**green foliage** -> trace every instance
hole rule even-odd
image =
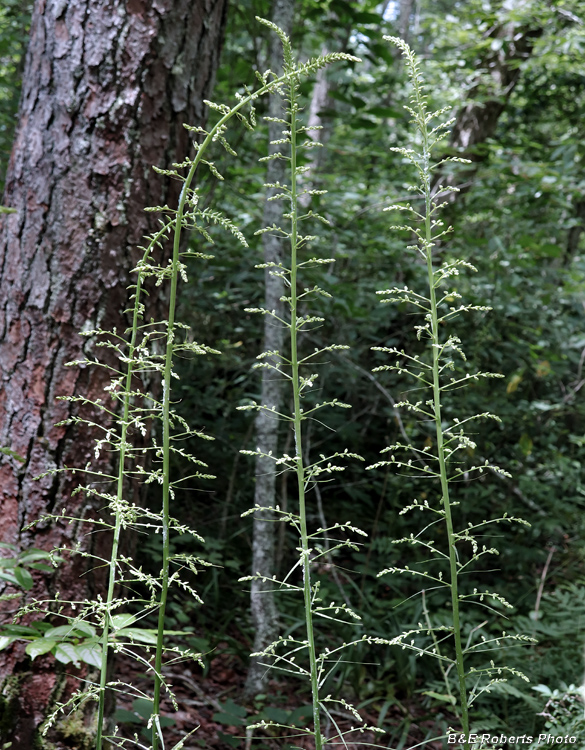
[[[528,674],[538,691],[519,680],[494,684],[475,699],[470,729],[514,733],[520,720],[532,732],[579,732],[579,691],[566,687],[581,682],[583,625],[583,479],[585,412],[582,399],[585,316],[582,303],[585,276],[583,220],[582,75],[583,26],[568,16],[585,17],[583,3],[524,3],[523,18],[508,3],[472,1],[421,5],[411,27],[411,46],[424,53],[429,111],[481,100],[492,85],[486,60],[500,42],[491,32],[515,19],[544,30],[509,99],[494,135],[474,151],[476,173],[457,172],[466,190],[442,210],[458,232],[435,247],[435,273],[462,260],[478,271],[450,276],[443,312],[463,299],[476,313],[451,317],[438,328],[465,343],[466,363],[460,360],[455,339],[443,354],[467,388],[442,394],[445,428],[468,415],[495,413],[503,420],[473,420],[459,443],[455,511],[459,533],[488,519],[507,519],[486,529],[485,549],[498,549],[497,568],[484,557],[475,560],[481,585],[511,603],[479,601],[510,617],[506,633],[523,632],[538,639],[538,645],[504,651],[499,620],[479,607],[462,607],[460,619],[463,646],[482,636],[499,644],[508,668]],[[233,633],[249,635],[246,593],[235,582],[248,568],[250,526],[239,517],[248,506],[255,477],[237,449],[254,450],[254,436],[246,409],[257,399],[257,379],[251,367],[260,348],[259,318],[245,310],[259,307],[262,291],[252,264],[261,258],[250,236],[261,220],[265,146],[262,100],[253,98],[259,122],[252,132],[233,128],[237,114],[214,130],[227,113],[219,106],[214,127],[192,134],[199,145],[213,132],[220,148],[202,155],[196,190],[185,192],[185,221],[206,243],[213,237],[215,257],[196,267],[189,251],[169,268],[158,249],[138,269],[137,278],[154,290],[185,270],[190,284],[178,286],[177,316],[197,332],[200,350],[183,327],[141,329],[149,359],[129,354],[130,339],[97,332],[91,338],[119,357],[120,373],[135,367],[132,390],[122,382],[105,397],[114,412],[136,386],[129,406],[153,412],[128,411],[125,482],[148,481],[152,503],[165,473],[161,464],[161,400],[148,400],[141,380],[165,374],[160,346],[174,332],[173,397],[177,436],[187,423],[217,437],[213,443],[193,437],[168,446],[168,495],[178,519],[165,554],[174,575],[199,543],[193,527],[206,537],[208,566],[191,558],[207,608],[199,610],[190,580],[170,591],[166,627],[209,632],[203,645],[186,636],[192,651],[209,650],[224,636],[243,653]],[[302,267],[301,287],[333,290],[334,300],[312,294],[311,316],[324,319],[298,337],[302,354],[320,349],[328,369],[303,390],[306,411],[338,399],[353,409],[330,409],[327,421],[305,420],[300,443],[303,456],[356,453],[374,465],[380,444],[398,446],[388,457],[418,466],[410,445],[438,458],[436,432],[413,410],[396,405],[419,400],[401,352],[432,364],[412,324],[412,302],[427,298],[419,253],[404,254],[404,232],[388,235],[383,206],[409,203],[419,210],[406,155],[394,149],[405,142],[409,125],[400,108],[408,86],[407,73],[381,36],[397,32],[390,11],[382,21],[376,2],[305,2],[297,19],[294,42],[302,60],[319,55],[324,45],[361,56],[363,64],[335,62],[328,69],[329,101],[320,114],[327,138],[319,157],[321,169],[306,175],[303,187],[330,192],[312,197],[312,211],[328,220],[310,225],[316,255],[336,262]],[[415,736],[422,743],[453,726],[454,667],[430,657],[437,638],[442,655],[453,658],[449,588],[420,592],[417,572],[439,570],[442,563],[423,564],[432,550],[420,546],[421,521],[437,503],[431,485],[383,463],[365,475],[356,460],[319,487],[321,502],[307,505],[308,528],[328,527],[349,517],[368,533],[357,547],[346,545],[310,562],[311,584],[324,602],[339,601],[362,617],[357,629],[320,619],[314,651],[322,654],[339,631],[348,642],[364,631],[380,641],[358,641],[348,663],[341,662],[319,691],[352,701],[388,731],[385,743],[408,746],[422,717],[438,731]],[[253,70],[264,70],[268,30],[251,21],[257,11],[268,16],[270,3],[244,0],[232,4],[229,36],[216,92],[221,101],[254,85]],[[139,594],[128,606],[143,619],[128,628],[144,634],[123,642],[150,669],[146,651],[152,641],[163,543],[160,532],[143,546],[144,558],[116,567],[116,585],[128,582]],[[78,662],[86,639],[47,602],[51,618],[7,637],[27,641],[32,653],[47,646],[46,628],[66,627],[50,650]],[[12,39],[9,65],[3,53],[1,112],[7,152],[17,96],[17,60],[25,26],[0,26]],[[119,504],[116,493],[105,490],[97,496],[110,507],[122,530],[155,530],[157,512]],[[291,508],[298,457],[286,431],[280,447],[293,461],[278,465],[279,507],[298,525]],[[257,707],[240,719],[277,736],[294,721],[285,705]],[[282,596],[281,613],[286,636],[304,642],[305,615],[298,599]],[[298,562],[299,530],[281,523],[278,578]],[[186,453],[209,465],[218,478],[205,493],[189,493],[192,474],[208,470],[187,460]],[[5,581],[30,586],[35,569],[22,560],[0,566]],[[159,441],[149,447],[154,463],[137,474],[132,467],[143,446],[140,423]],[[152,696],[134,695],[142,710],[130,712],[142,729],[156,713]],[[94,628],[104,645],[104,610],[83,610],[76,621]],[[448,549],[438,516],[424,540],[443,553]],[[315,67],[297,87],[298,105],[308,110]],[[121,452],[124,415],[100,450]],[[404,631],[414,631],[415,649],[384,646]],[[536,598],[550,545],[556,547],[542,599]],[[394,305],[376,305],[371,289],[393,289]],[[407,569],[412,572],[375,579],[380,568]],[[227,727],[239,701],[221,704]],[[115,631],[109,630],[103,654],[118,648]],[[460,594],[470,596],[476,583],[464,575]],[[16,17],[17,4],[5,3],[0,18]],[[477,373],[502,372],[503,380],[474,379]],[[438,142],[437,161],[450,154],[448,145]],[[310,152],[298,154],[298,167],[310,165]],[[344,341],[352,350],[330,349],[330,341]],[[278,372],[290,372],[291,355],[286,355]],[[456,542],[474,557],[468,536]],[[207,349],[221,350],[222,357],[197,356]],[[168,229],[177,215],[162,211]],[[527,516],[531,527],[507,522]]]
[[[50,573],[63,560],[58,555],[36,548],[32,548],[19,552],[15,545],[2,542],[0,548],[9,552],[9,557],[0,557],[0,578],[16,587],[20,587],[26,591],[32,590],[33,580],[30,570],[36,570]],[[7,596],[13,598],[11,594]],[[6,598],[5,594],[2,599]]]
[[[6,168],[9,157],[15,128],[24,58],[25,47],[28,36],[32,4],[29,0],[4,0],[0,9],[0,194],[3,193]],[[0,213],[10,212],[5,207],[0,207]]]
[[[496,135],[482,147],[482,160],[471,185],[443,210],[458,232],[439,248],[439,261],[466,260],[478,270],[452,278],[453,289],[471,305],[493,307],[493,314],[477,313],[451,320],[451,332],[466,343],[467,371],[500,372],[506,379],[477,381],[456,393],[457,415],[496,412],[503,421],[476,421],[471,438],[477,447],[465,450],[467,466],[494,462],[514,478],[484,472],[457,484],[457,497],[470,523],[504,515],[529,518],[532,527],[509,524],[487,546],[498,547],[497,569],[482,569],[482,580],[514,605],[506,631],[533,633],[524,623],[533,606],[549,542],[558,546],[549,583],[552,589],[583,574],[583,495],[581,471],[585,422],[580,394],[582,341],[583,237],[575,257],[565,258],[566,236],[576,218],[580,158],[578,129],[566,119],[581,110],[578,80],[564,72],[578,63],[574,52],[560,54],[567,35],[573,48],[582,28],[552,9],[531,5],[531,23],[546,28],[501,117]],[[404,255],[402,234],[388,235],[386,218],[379,208],[412,197],[401,154],[389,149],[405,141],[408,122],[399,112],[407,86],[405,72],[390,55],[352,68],[333,67],[328,74],[330,103],[322,113],[329,139],[320,154],[322,170],[311,176],[310,186],[330,191],[314,200],[315,209],[332,223],[312,229],[336,263],[316,269],[305,284],[334,289],[335,299],[314,305],[324,322],[307,337],[306,345],[320,347],[335,339],[351,345],[351,354],[330,352],[327,373],[313,384],[317,402],[339,398],[353,410],[331,410],[326,427],[310,422],[304,442],[314,450],[352,450],[374,464],[379,444],[406,443],[404,432],[423,447],[430,433],[411,413],[399,413],[394,406],[411,386],[405,374],[372,375],[369,370],[384,362],[370,347],[381,346],[420,353],[407,303],[378,306],[370,290],[406,286],[423,294],[416,254]],[[210,514],[209,505],[190,506],[193,517],[208,518],[205,535],[219,539],[217,562],[242,567],[248,554],[249,530],[236,521],[251,494],[253,477],[232,448],[239,443],[254,448],[250,424],[236,408],[257,396],[257,382],[248,372],[259,345],[258,326],[244,308],[258,305],[261,292],[245,254],[219,243],[217,256],[183,302],[196,327],[206,330],[206,343],[223,350],[224,359],[185,369],[184,380],[197,376],[202,392],[187,384],[184,405],[213,426],[217,441],[204,458],[226,465],[213,496],[222,501]],[[345,595],[362,618],[364,631],[380,637],[417,627],[423,614],[413,577],[386,576],[381,584],[374,579],[378,570],[404,563],[404,550],[391,542],[420,532],[419,513],[398,514],[417,497],[424,502],[426,488],[383,467],[364,476],[359,465],[348,464],[341,478],[321,487],[325,519],[355,517],[370,536],[359,550],[340,553],[341,589],[330,572],[319,576],[324,598]],[[421,11],[419,33],[412,46],[433,53],[424,63],[431,109],[466,102],[492,26],[510,18],[502,4],[465,3],[434,13]],[[424,685],[438,694],[446,692],[439,667],[426,657],[416,658],[405,651],[363,646],[355,660],[369,666],[346,666],[335,689],[350,691],[382,711],[386,701],[403,704],[405,713]],[[253,164],[266,138],[257,136],[241,154],[247,169],[227,167],[225,189],[213,197],[250,226],[261,220],[262,172]],[[538,682],[540,665],[547,664],[549,684],[580,680],[581,661],[567,659],[568,638],[541,638],[539,648],[506,651],[510,664]],[[496,689],[474,702],[478,722],[494,720],[510,729],[514,714],[533,717],[538,707]],[[246,630],[244,594],[231,583],[227,568],[212,571],[221,602],[240,603],[225,610],[226,620]],[[296,561],[294,534],[282,533],[279,550],[281,571]],[[366,59],[374,34],[367,25],[351,38],[351,50]],[[429,594],[428,606],[434,624],[446,624],[446,598]],[[465,637],[485,619],[476,606],[462,613]],[[286,628],[302,621],[291,597],[280,604]],[[289,472],[278,479],[279,502],[290,502],[292,487]],[[303,45],[318,49],[309,18],[303,22]],[[235,75],[237,51],[231,52],[229,37],[225,66]],[[266,42],[257,32],[249,59]],[[517,679],[513,684],[524,696],[532,691]],[[367,116],[370,126],[360,122],[362,112],[386,107]],[[208,294],[221,314],[217,318],[205,301]],[[496,625],[482,628],[494,638],[502,631]],[[238,45],[248,44],[241,24]],[[439,707],[427,696],[432,716]],[[388,19],[378,29],[393,30]],[[342,32],[329,34],[341,42]]]

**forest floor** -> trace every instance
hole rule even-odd
[[[174,709],[168,697],[161,705],[161,714],[172,719],[174,724],[165,728],[165,745],[171,748],[193,729],[197,728],[183,746],[183,750],[193,750],[203,747],[209,750],[291,750],[295,748],[310,750],[314,743],[300,731],[296,737],[277,727],[251,732],[245,725],[261,720],[285,721],[292,713],[297,719],[297,726],[302,726],[311,717],[310,696],[295,691],[293,686],[278,680],[270,680],[265,696],[251,702],[243,699],[246,665],[226,644],[220,641],[205,671],[193,662],[177,662],[166,668],[165,675],[175,694],[178,710]],[[419,700],[397,701],[389,707],[384,718],[385,734],[365,733],[345,736],[347,747],[353,750],[364,750],[373,746],[384,748],[412,748],[427,739],[424,750],[442,750],[444,741],[428,741],[440,733],[437,729],[437,715],[422,707]],[[117,709],[123,709],[122,715],[129,719],[129,712],[135,715],[135,723],[118,720],[119,734],[129,738],[136,732],[146,731],[139,704],[129,696],[118,696]],[[120,679],[147,693],[151,686],[153,676],[137,673],[135,660],[121,658],[118,668]],[[332,711],[332,716],[339,730],[345,732],[357,722],[348,711]],[[376,727],[379,717],[379,708],[372,704],[370,708],[358,711],[366,724]],[[327,744],[328,749],[345,746],[338,740]],[[324,725],[324,730],[332,735],[338,730]]]

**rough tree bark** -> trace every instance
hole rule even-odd
[[[79,330],[95,326],[125,328],[124,305],[131,270],[138,257],[135,248],[152,227],[143,207],[172,200],[167,187],[152,170],[150,165],[167,166],[187,152],[190,140],[181,123],[201,123],[205,115],[203,99],[209,97],[219,56],[228,0],[35,0],[16,135],[2,203],[16,209],[16,213],[0,217],[0,443],[24,457],[24,463],[0,455],[0,538],[23,548],[32,545],[46,549],[79,542],[87,549],[89,538],[79,526],[45,523],[28,532],[24,527],[46,513],[64,509],[79,517],[95,512],[81,494],[72,497],[73,477],[63,474],[34,482],[34,477],[48,469],[74,465],[83,467],[92,455],[92,434],[53,425],[68,416],[71,407],[56,396],[81,394],[93,399],[103,396],[103,374],[97,369],[64,368],[63,364],[91,351],[91,343],[77,335]],[[37,740],[37,729],[57,692],[72,689],[56,672],[53,657],[40,657],[32,664],[19,644],[0,654],[0,742],[12,742],[12,750],[31,750]],[[31,594],[37,599],[51,598],[58,590],[71,599],[86,599],[97,580],[84,575],[86,561],[78,556],[61,567],[53,578],[38,580]]]
[[[251,613],[255,632],[253,650],[258,653],[278,636],[278,612],[271,584],[253,580],[251,588]],[[276,537],[274,515],[269,512],[257,512],[254,517],[252,573],[271,577],[275,572]],[[276,477],[273,461],[257,455],[255,467],[255,504],[265,507],[274,506]],[[278,420],[260,409],[255,420],[257,450],[276,454],[278,445]],[[274,406],[279,412],[282,401],[282,381],[273,370],[262,368],[261,403],[267,406]],[[265,308],[275,311],[282,318],[285,310],[280,299],[284,292],[282,280],[270,274],[270,269],[265,269]],[[266,682],[266,667],[261,664],[267,660],[252,656],[245,685],[245,695],[252,696],[264,691]],[[293,22],[294,0],[274,0],[271,20],[290,36]],[[265,318],[263,351],[283,350],[283,329],[267,314]],[[283,241],[267,232],[263,236],[264,262],[280,262],[283,256]],[[283,204],[279,201],[266,201],[263,215],[263,226],[282,225]],[[268,66],[274,73],[282,72],[282,45],[276,35],[271,35]],[[268,161],[266,182],[273,183],[285,181],[285,162],[279,159]],[[283,99],[276,94],[269,98],[269,116],[283,118]],[[282,124],[269,122],[268,127],[269,142],[282,137]],[[280,146],[269,146],[269,153],[277,152]],[[279,192],[269,188],[267,198]]]

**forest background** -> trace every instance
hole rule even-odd
[[[585,351],[585,176],[583,171],[585,95],[585,4],[556,1],[363,2],[296,2],[292,39],[302,59],[325,51],[359,55],[362,65],[336,65],[302,85],[310,123],[321,126],[325,146],[311,164],[313,186],[329,191],[319,199],[319,210],[332,224],[323,230],[319,252],[336,259],[327,269],[326,284],[335,298],[322,304],[327,320],[313,335],[315,347],[334,341],[350,345],[350,352],[332,353],[320,380],[317,399],[339,398],[353,407],[333,414],[326,427],[315,421],[306,438],[316,452],[350,449],[374,464],[381,448],[403,435],[425,438],[417,420],[394,409],[409,385],[397,375],[371,374],[379,361],[371,346],[417,347],[407,308],[380,306],[375,290],[413,282],[418,263],[381,209],[410,195],[401,155],[389,150],[408,141],[405,71],[395,51],[382,40],[383,34],[401,34],[421,56],[433,103],[450,107],[456,120],[451,143],[452,151],[473,161],[457,174],[462,191],[448,206],[448,221],[457,228],[447,252],[472,262],[479,271],[457,287],[475,304],[492,306],[494,312],[458,321],[456,329],[475,368],[503,373],[505,380],[479,382],[458,395],[461,412],[494,411],[503,423],[478,424],[474,461],[494,460],[513,477],[492,476],[460,484],[457,496],[472,520],[504,512],[529,519],[532,526],[498,531],[500,553],[492,584],[514,607],[508,629],[533,635],[539,644],[511,651],[507,661],[529,675],[531,686],[515,680],[499,684],[479,705],[476,730],[538,733],[545,725],[570,730],[583,712],[575,702],[583,675],[585,596],[583,487]],[[217,159],[224,183],[209,182],[207,194],[249,234],[250,250],[239,247],[218,233],[213,258],[198,268],[180,300],[180,318],[191,325],[199,342],[222,352],[221,357],[187,359],[179,366],[181,416],[216,439],[197,444],[196,452],[218,478],[194,491],[177,494],[177,515],[205,537],[203,557],[215,566],[199,574],[198,587],[204,607],[179,591],[169,603],[169,629],[185,632],[187,644],[204,653],[204,668],[188,677],[197,698],[184,706],[204,728],[206,747],[241,747],[248,717],[288,715],[308,702],[302,690],[278,680],[251,695],[243,683],[254,638],[249,591],[237,579],[250,573],[254,531],[250,517],[240,517],[255,501],[254,462],[239,453],[255,446],[254,419],[239,409],[260,395],[260,378],[252,366],[263,345],[258,318],[243,311],[262,303],[261,241],[250,241],[262,222],[266,168],[258,159],[267,153],[267,129],[260,128],[237,143],[238,161]],[[410,517],[398,514],[422,490],[387,468],[365,473],[361,466],[348,466],[341,478],[323,486],[309,514],[316,524],[350,518],[369,534],[359,550],[323,565],[319,572],[324,592],[358,610],[368,633],[388,638],[422,619],[425,606],[407,580],[376,578],[378,571],[403,562],[403,550],[392,543],[416,530]],[[331,692],[347,691],[370,720],[386,730],[385,746],[403,748],[444,731],[451,721],[439,670],[405,650],[365,647],[355,662],[344,664],[331,683]],[[271,3],[235,0],[229,4],[224,44],[212,99],[222,101],[254,80],[254,69],[266,69],[270,55],[268,33],[253,17],[271,17]],[[3,178],[13,138],[31,6],[15,0],[5,0],[0,11],[0,144]],[[287,570],[295,545],[283,527],[274,538],[276,572]],[[303,615],[292,601],[277,601],[281,632],[293,632]],[[277,477],[275,501],[285,508],[293,501],[289,471]],[[117,715],[131,727],[141,721],[139,706],[127,705]],[[162,543],[156,535],[140,546],[144,567]],[[291,437],[282,427],[278,438],[284,452],[290,449]],[[480,611],[464,625],[469,631],[486,619]],[[194,543],[184,536],[184,550]]]

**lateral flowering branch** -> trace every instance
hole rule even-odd
[[[488,378],[502,377],[499,373],[468,371],[461,340],[448,331],[447,324],[461,314],[489,311],[489,307],[463,303],[451,305],[462,296],[450,285],[462,270],[476,271],[472,264],[462,259],[438,264],[433,250],[454,230],[440,219],[441,208],[447,204],[438,202],[438,196],[458,188],[439,186],[435,193],[431,189],[433,173],[445,162],[468,162],[458,157],[448,157],[434,164],[432,151],[445,136],[454,120],[441,121],[447,108],[429,112],[418,60],[406,42],[396,37],[384,37],[400,49],[404,58],[412,89],[408,110],[418,138],[414,148],[393,147],[416,171],[418,182],[408,190],[419,194],[423,208],[417,211],[411,204],[390,205],[386,211],[403,213],[411,222],[390,227],[414,236],[414,243],[407,247],[423,259],[426,270],[426,290],[423,294],[406,287],[395,287],[380,291],[383,303],[410,304],[423,321],[415,327],[418,339],[427,343],[423,354],[411,354],[393,347],[374,347],[389,356],[391,361],[376,368],[412,378],[416,382],[417,402],[407,400],[395,405],[417,414],[433,431],[422,448],[399,441],[381,451],[388,456],[367,468],[393,466],[408,476],[425,479],[437,488],[434,502],[428,489],[424,501],[416,499],[400,513],[430,513],[433,518],[420,532],[393,542],[414,546],[422,551],[426,561],[380,571],[379,576],[396,573],[420,579],[421,584],[449,591],[451,604],[451,625],[432,628],[422,589],[424,613],[428,624],[392,639],[394,644],[439,659],[449,701],[458,711],[465,736],[469,735],[469,707],[481,692],[488,692],[492,684],[507,678],[499,676],[505,672],[527,679],[515,670],[490,664],[480,668],[467,665],[467,658],[485,650],[499,650],[504,642],[522,643],[531,640],[522,635],[505,635],[492,641],[488,649],[476,648],[488,642],[483,639],[463,647],[460,608],[466,601],[500,616],[500,609],[512,607],[503,597],[488,589],[460,592],[460,575],[485,555],[498,555],[498,549],[481,543],[482,533],[490,524],[515,523],[528,524],[522,519],[505,515],[457,529],[453,508],[459,504],[451,499],[452,485],[460,481],[468,481],[487,470],[509,477],[506,471],[486,460],[483,464],[466,466],[464,454],[473,452],[475,443],[467,429],[478,419],[500,419],[489,412],[449,420],[444,410],[444,394]],[[448,636],[441,648],[435,635],[440,629]],[[453,678],[458,698],[452,692]],[[467,739],[465,749],[471,748]]]

